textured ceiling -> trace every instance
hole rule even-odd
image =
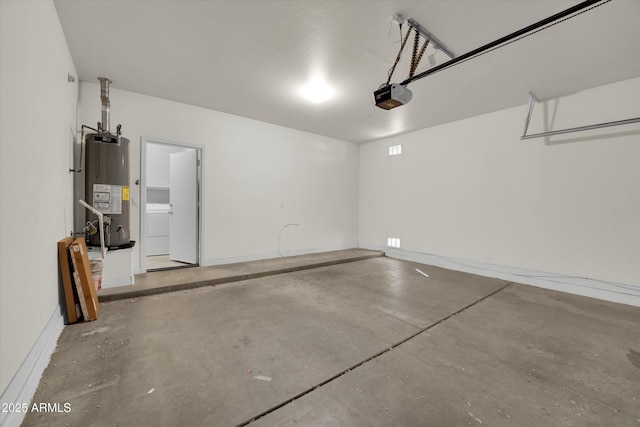
[[[543,100],[640,75],[640,58],[637,53],[640,42],[640,0],[615,0],[509,45],[410,84],[413,101],[388,112],[374,107],[372,92],[383,83],[399,49],[399,28],[391,22],[394,14],[415,19],[459,55],[579,3],[575,1],[549,0],[357,1],[266,1],[244,1],[54,0],[55,5],[81,81],[97,82],[97,76],[108,76],[116,88],[216,110],[345,140],[360,143],[527,103],[529,90]],[[320,104],[311,103],[299,95],[299,88],[319,74],[334,89],[334,97]],[[445,54],[428,49],[418,71],[448,60]],[[408,76],[409,46],[391,81],[400,82]]]

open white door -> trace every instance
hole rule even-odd
[[[170,225],[170,240],[169,256],[171,260],[194,264],[198,264],[197,253],[198,218],[197,213],[197,151],[192,148],[186,151],[170,154],[170,202],[171,206]]]

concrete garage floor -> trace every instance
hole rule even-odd
[[[640,426],[640,309],[383,257],[363,260],[206,287],[102,303],[98,321],[65,327],[33,402],[70,403],[70,413],[29,413],[23,426],[464,426],[469,425],[523,426]]]

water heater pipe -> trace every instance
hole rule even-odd
[[[103,77],[99,77],[101,94],[102,116],[101,129],[103,132],[110,133],[110,110],[109,89],[109,85],[112,81],[107,78]]]
[[[99,222],[100,241],[101,245],[101,251],[102,259],[104,259],[106,255],[106,250],[104,240],[103,214],[95,209],[80,198],[79,203],[98,216]]]

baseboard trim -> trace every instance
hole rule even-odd
[[[0,397],[0,402],[11,403],[30,404],[36,391],[43,373],[49,363],[50,358],[54,351],[59,337],[64,327],[64,320],[60,306],[58,306],[50,317],[43,330],[20,367]],[[8,413],[0,413],[0,427],[11,427],[20,425],[26,414],[18,412]]]
[[[385,247],[367,248],[368,249],[384,251],[386,256],[399,259],[485,276],[567,293],[573,294],[640,307],[640,286],[635,285],[610,282],[584,277],[576,277],[536,270],[532,270],[457,258],[432,254],[393,249]]]

